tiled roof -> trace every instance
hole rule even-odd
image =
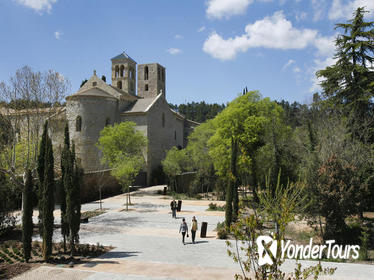
[[[139,99],[128,109],[123,113],[132,113],[147,112],[157,98],[157,97],[155,98],[149,98]]]
[[[124,52],[116,56],[111,59],[112,61],[114,60],[129,59],[136,63],[134,59],[132,59],[129,55]]]

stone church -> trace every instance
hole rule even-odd
[[[95,70],[93,76],[75,93],[66,98],[66,106],[61,117],[68,120],[70,135],[76,146],[76,153],[86,174],[99,172],[105,168],[100,162],[101,152],[96,146],[100,132],[105,126],[120,122],[129,121],[135,122],[137,129],[143,133],[148,139],[147,153],[145,158],[146,166],[139,182],[148,185],[152,182],[151,173],[159,167],[168,150],[174,146],[182,148],[186,146],[186,140],[189,133],[198,123],[188,120],[182,115],[170,108],[166,99],[166,68],[157,63],[143,64],[139,65],[129,56],[124,52],[111,59],[111,85],[107,83],[97,76]]]

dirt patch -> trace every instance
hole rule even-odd
[[[40,264],[38,263],[16,263],[14,264],[0,264],[0,279],[10,279],[27,271],[33,268],[40,266]]]

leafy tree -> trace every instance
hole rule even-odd
[[[40,147],[40,151],[38,159],[39,164],[38,167],[39,182],[40,186],[39,193],[40,197],[39,199],[40,223],[41,235],[43,240],[42,247],[43,257],[45,261],[48,261],[52,252],[52,241],[54,222],[53,212],[54,210],[54,163],[52,143],[50,138],[48,135],[48,122],[46,121],[44,126],[43,137]]]
[[[32,199],[33,183],[32,173],[30,169],[27,171],[26,180],[23,198],[23,203],[22,226],[22,237],[24,257],[27,263],[31,256],[32,237],[33,231],[33,223],[32,219],[33,213],[33,203]]]
[[[190,168],[188,168],[189,157],[187,156],[186,149],[179,150],[178,148],[174,146],[168,151],[166,156],[164,160],[162,162],[162,166],[165,173],[168,177],[170,182],[172,183],[174,187],[174,191],[177,191],[176,186],[176,176],[181,174],[181,173],[186,171]]]
[[[358,8],[354,13],[353,18],[346,23],[340,23],[336,24],[336,28],[343,29],[345,33],[338,35],[336,42],[336,47],[337,51],[334,57],[338,60],[335,64],[317,72],[317,76],[324,79],[321,84],[324,96],[332,106],[342,107],[345,114],[349,119],[350,124],[349,126],[354,136],[364,141],[369,141],[371,144],[374,140],[372,114],[372,98],[374,95],[374,74],[372,66],[374,59],[374,22],[367,22],[364,20],[365,8]],[[368,131],[367,127],[372,128]]]
[[[322,215],[326,221],[325,231],[323,236],[325,240],[332,239],[338,240],[340,242],[345,242],[344,237],[347,227],[345,222],[345,218],[353,214],[358,214],[358,209],[355,203],[357,200],[356,195],[359,193],[365,193],[367,186],[361,183],[355,167],[351,164],[339,160],[336,155],[332,155],[320,168],[318,172],[319,177],[317,185],[317,189],[319,193],[318,198],[318,205]]]
[[[134,181],[137,176],[144,165],[145,159],[144,160],[146,145],[147,147],[147,139],[142,133],[135,128],[136,124],[132,122],[123,122],[112,126],[106,126],[100,133],[98,144],[98,146],[103,153],[102,161],[112,168],[111,174],[121,183],[123,190],[128,192],[126,204],[126,209],[128,209],[129,199],[129,187]]]

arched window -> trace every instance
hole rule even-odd
[[[118,65],[116,66],[115,67],[115,78],[118,78],[119,76],[119,69]]]
[[[165,127],[165,115],[166,114],[162,113],[162,127]]]
[[[148,91],[149,89],[148,84],[146,84],[145,87],[145,91]]]
[[[110,119],[111,118],[107,117],[105,122],[105,126],[107,126],[111,124]]]
[[[160,72],[160,67],[157,68],[158,80],[161,80],[161,72],[160,74],[161,70]]]
[[[177,134],[175,130],[174,133],[174,139],[177,140]]]
[[[162,81],[165,82],[165,69],[162,69]]]
[[[77,132],[81,131],[82,125],[82,120],[81,116],[77,116],[76,121],[76,130]]]
[[[144,80],[148,80],[149,72],[148,66],[145,66],[144,73]]]
[[[119,81],[117,83],[117,88],[122,89],[122,83],[123,82]]]
[[[131,67],[128,72],[129,72],[129,78],[131,79],[133,77],[133,73]]]
[[[120,77],[124,77],[124,67],[125,66],[121,65],[120,70]]]

